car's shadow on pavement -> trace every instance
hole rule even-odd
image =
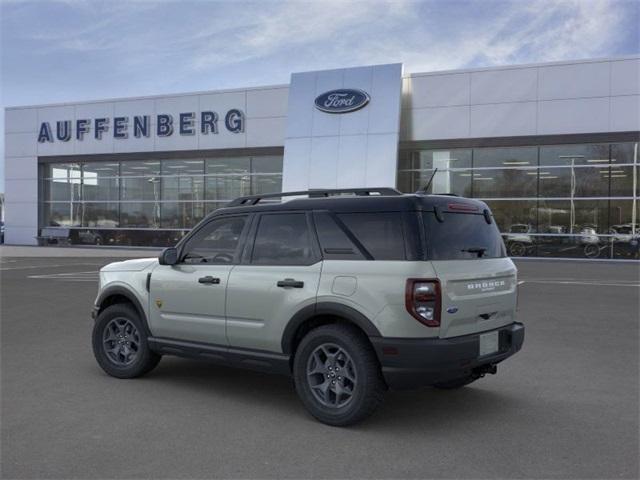
[[[503,415],[508,411],[521,409],[530,406],[525,398],[503,390],[494,390],[491,385],[483,385],[481,381],[457,390],[440,390],[433,388],[425,388],[411,391],[387,392],[384,403],[373,417],[353,428],[368,430],[383,427],[387,430],[428,427],[432,429],[451,427],[452,423],[461,424],[491,419]],[[232,399],[248,407],[269,408],[308,420],[313,421],[312,417],[307,413],[298,398],[291,378],[218,365],[201,361],[170,357],[163,359],[156,369],[147,377],[149,381],[158,382],[203,395],[223,396],[227,399]]]

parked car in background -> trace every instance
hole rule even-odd
[[[534,232],[534,230],[532,226],[528,224],[514,224],[509,227],[509,233],[505,237],[506,246],[510,256],[519,257],[527,254],[535,244],[534,238],[530,234]]]

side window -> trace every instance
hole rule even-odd
[[[239,247],[239,242],[241,234],[247,222],[247,216],[233,216],[235,217],[222,218],[214,220],[209,223],[192,238],[188,242],[183,251],[183,263],[194,264],[229,264],[234,263],[237,258]]]
[[[376,260],[405,260],[406,256],[403,229],[402,215],[398,213],[349,213],[347,214],[339,214],[338,217],[356,237],[373,257]]]
[[[333,217],[328,212],[317,212],[313,214],[318,236],[320,241],[323,258],[329,260],[362,260],[365,258],[358,247],[352,242],[342,228],[339,227]]]
[[[306,214],[302,213],[294,214],[266,214],[261,216],[256,233],[251,263],[267,265],[307,265],[313,262],[313,252],[311,234],[307,223]]]

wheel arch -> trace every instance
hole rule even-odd
[[[100,293],[95,303],[98,315],[109,306],[117,304],[131,304],[138,314],[145,328],[147,336],[151,336],[146,312],[137,296],[131,291],[125,287],[119,285],[115,285],[106,288]]]
[[[293,355],[299,342],[306,333],[317,326],[335,323],[344,323],[353,325],[363,332],[368,337],[380,337],[381,333],[373,323],[363,314],[352,307],[342,304],[334,302],[319,302],[319,303],[305,307],[296,313],[289,321],[283,333],[281,344],[282,351],[286,354]]]

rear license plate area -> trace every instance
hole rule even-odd
[[[489,355],[497,353],[500,349],[500,338],[499,331],[487,332],[489,333],[480,334],[479,339],[479,357],[483,357]]]

